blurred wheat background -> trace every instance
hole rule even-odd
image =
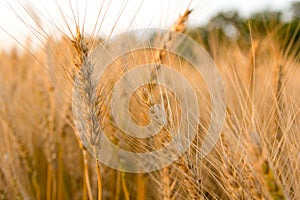
[[[21,44],[23,51],[16,48],[0,52],[0,199],[127,199],[145,200],[150,199],[260,199],[300,199],[300,63],[300,3],[296,2],[291,5],[290,13],[292,17],[288,20],[284,20],[280,11],[263,11],[245,18],[233,11],[220,13],[211,19],[207,25],[199,27],[188,27],[189,16],[194,12],[191,6],[177,18],[169,28],[174,31],[182,32],[190,36],[203,46],[216,63],[225,85],[226,95],[226,119],[221,135],[214,149],[204,159],[199,159],[197,151],[206,132],[210,120],[209,115],[210,107],[209,98],[203,82],[194,83],[194,87],[200,87],[201,121],[196,138],[186,153],[171,165],[155,172],[130,174],[112,169],[95,160],[85,148],[78,136],[78,131],[74,125],[72,110],[72,89],[75,75],[85,67],[86,58],[96,45],[106,38],[102,38],[96,34],[98,29],[85,33],[84,19],[78,20],[75,13],[72,25],[66,18],[66,24],[70,25],[70,32],[64,32],[54,25],[60,36],[48,34],[39,22],[39,17],[35,16],[36,11],[26,8],[29,16],[36,22],[38,29],[32,29],[43,44],[40,48],[33,48],[32,38]],[[120,130],[107,120],[109,113],[104,97],[111,92],[112,85],[123,72],[112,65],[112,71],[105,72],[105,79],[100,82],[99,90],[94,92],[100,96],[95,115],[100,117],[99,125],[114,143],[132,151],[148,151],[147,142],[125,137]],[[158,92],[162,89],[147,85],[144,90],[138,91],[132,101],[134,109],[133,114],[137,123],[148,124],[147,110],[153,103],[148,94]],[[187,63],[181,63],[173,56],[167,56],[163,51],[150,54],[140,54],[141,60],[127,60],[127,66],[152,60],[158,63],[173,65],[192,80],[193,71]],[[171,140],[166,130],[160,137],[155,138],[158,147]],[[89,79],[82,74],[83,83]],[[172,104],[176,101],[170,97],[168,101]],[[94,130],[95,123],[89,129]],[[96,130],[93,134],[100,134]]]

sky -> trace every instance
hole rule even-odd
[[[129,29],[155,27],[158,28],[169,28],[176,18],[181,14],[189,7],[194,9],[189,19],[189,25],[202,25],[208,22],[210,18],[220,11],[233,10],[238,10],[242,16],[248,16],[254,12],[266,9],[275,10],[288,10],[290,3],[296,0],[194,0],[101,0],[41,0],[0,0],[0,19],[5,19],[0,21],[0,48],[5,49],[18,44],[17,41],[23,43],[28,38],[43,38],[39,32],[55,34],[59,33],[59,31],[68,32],[68,28],[64,22],[64,18],[69,22],[68,24],[74,25],[73,11],[78,18],[81,25],[85,18],[85,30],[91,33],[97,20],[99,28],[101,23],[100,34],[105,35],[114,35]],[[98,19],[98,12],[102,6],[102,11]],[[39,41],[33,42],[38,45]],[[32,16],[37,20],[32,20]]]

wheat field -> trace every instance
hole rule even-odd
[[[138,200],[155,199],[169,200],[174,199],[300,199],[300,67],[299,19],[295,19],[296,26],[292,29],[283,22],[277,22],[272,18],[263,23],[264,31],[252,21],[247,21],[245,31],[238,29],[244,37],[239,40],[227,40],[220,29],[202,29],[188,26],[189,18],[194,11],[192,7],[188,7],[173,23],[168,29],[190,36],[207,51],[215,63],[224,84],[226,114],[224,124],[214,148],[205,157],[201,157],[200,148],[210,125],[211,99],[203,78],[197,75],[191,64],[164,50],[147,50],[146,48],[115,60],[103,74],[103,78],[96,85],[92,79],[93,65],[88,62],[89,55],[105,38],[97,37],[98,27],[86,33],[84,16],[79,16],[73,11],[74,20],[64,19],[70,31],[65,32],[51,23],[58,36],[43,28],[34,8],[23,7],[36,24],[36,28],[32,28],[36,38],[20,44],[22,51],[17,48],[0,52],[0,199],[57,199],[61,200],[70,199],[134,199]],[[170,66],[188,79],[198,98],[200,117],[195,138],[183,155],[169,165],[155,171],[142,173],[131,173],[117,170],[103,164],[95,154],[100,150],[99,136],[104,134],[118,147],[134,152],[146,152],[161,148],[172,140],[172,131],[181,125],[178,119],[183,112],[179,107],[175,94],[164,87],[151,83],[143,86],[135,91],[129,102],[129,108],[132,120],[143,127],[150,122],[149,113],[154,104],[161,103],[166,112],[167,123],[160,131],[158,136],[147,139],[138,139],[127,135],[116,125],[111,112],[112,92],[115,84],[129,70],[136,66],[151,63],[158,67],[162,64]],[[159,40],[161,47],[178,42],[171,37]],[[81,119],[83,129],[78,129],[73,113]],[[75,82],[80,87],[75,100],[73,95]],[[37,40],[43,44],[38,48],[33,48],[33,42]],[[72,105],[74,101],[79,105],[76,111]],[[122,117],[124,113],[121,109],[116,112]],[[63,17],[64,11],[58,8]],[[158,73],[156,67],[153,72]]]

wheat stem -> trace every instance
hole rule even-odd
[[[120,172],[122,173],[121,177],[122,175],[122,181],[121,179],[122,183],[122,187],[125,197],[126,200],[130,200],[130,195],[126,184],[125,173],[126,172]]]
[[[87,152],[84,148],[82,151],[83,154],[84,174],[87,190],[88,195],[90,200],[93,200],[93,196],[92,194],[90,182],[89,175],[88,165]]]
[[[101,175],[100,166],[98,160],[96,160],[96,167],[97,175],[98,187],[97,185],[98,189],[98,200],[101,200],[102,198],[102,186]]]

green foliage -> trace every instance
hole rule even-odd
[[[288,56],[294,56],[299,61],[300,53],[299,51],[300,47],[300,2],[294,2],[291,6],[289,13],[292,14],[290,19],[288,21],[284,21],[284,13],[281,11],[264,11],[256,13],[247,18],[243,18],[235,11],[222,12],[213,17],[206,26],[194,28],[190,32],[190,36],[199,41],[199,37],[207,50],[211,51],[209,42],[209,37],[213,36],[217,38],[218,41],[231,42],[237,42],[241,45],[249,46],[251,43],[251,38],[255,39],[271,37],[278,41],[281,46],[284,53]]]

